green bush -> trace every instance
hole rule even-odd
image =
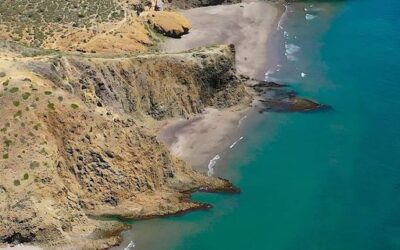
[[[12,143],[12,141],[8,139],[5,139],[4,141],[5,147],[8,147],[6,148],[10,147],[10,146]]]
[[[27,180],[29,178],[29,174],[27,173],[25,173],[23,177],[23,180]]]
[[[14,118],[21,117],[22,117],[22,111],[21,110],[17,111],[14,115]]]
[[[28,92],[26,92],[22,94],[23,101],[24,100],[26,100],[32,95]]]
[[[19,186],[21,184],[19,180],[14,180],[14,184],[15,186]]]
[[[41,126],[41,124],[36,124],[36,126],[35,124],[33,128],[36,130],[38,130]]]
[[[30,163],[30,168],[35,169],[33,168],[38,168],[40,165],[40,163],[36,161],[34,161]]]
[[[10,89],[9,92],[11,93],[15,93],[19,91],[19,88],[18,87],[14,87]]]
[[[71,108],[73,109],[77,109],[80,107],[78,105],[73,103],[72,105],[71,103]]]
[[[55,106],[54,103],[49,102],[47,106],[49,109],[54,111],[55,110]]]

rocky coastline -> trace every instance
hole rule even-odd
[[[71,51],[70,43],[43,43],[39,49],[4,42],[0,49],[0,100],[2,120],[0,124],[3,141],[0,147],[2,154],[0,161],[0,242],[3,246],[23,244],[49,249],[106,249],[119,244],[121,240],[120,233],[128,227],[119,220],[103,220],[98,218],[108,217],[139,220],[180,214],[194,210],[212,208],[210,204],[191,201],[192,192],[219,192],[237,194],[241,191],[228,180],[212,176],[191,167],[191,160],[185,162],[157,137],[168,121],[183,119],[189,122],[209,113],[215,117],[206,126],[215,125],[220,113],[225,111],[230,120],[235,122],[257,101],[264,111],[292,112],[316,110],[324,106],[309,100],[299,98],[282,85],[257,81],[242,74],[247,57],[237,56],[237,45],[215,45],[181,51],[149,52],[148,47],[155,45],[146,39],[152,36],[145,32],[146,38],[136,42],[140,48],[134,51],[148,51],[140,54],[128,53],[133,50],[120,44],[115,48],[104,45],[110,38],[107,32],[77,46]],[[116,33],[138,24],[148,23],[161,33],[173,37],[183,37],[192,27],[184,17],[166,14],[146,12],[140,16],[125,16],[113,29]],[[177,20],[171,24],[164,20],[170,20],[171,15]],[[250,12],[259,5],[249,4]],[[220,131],[232,131],[221,126]],[[220,126],[224,125],[224,120],[220,120]],[[206,112],[212,108],[215,112]],[[128,38],[121,34],[121,39]],[[42,50],[53,48],[57,50]]]
[[[326,110],[330,107],[302,97],[298,97],[295,91],[290,90],[290,86],[284,84],[280,84],[275,82],[261,81],[251,80],[249,85],[254,91],[256,97],[261,104],[259,108],[259,113],[268,112],[312,112]]]

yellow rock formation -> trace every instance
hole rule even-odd
[[[163,11],[150,11],[148,12],[144,12],[140,15],[149,21],[148,22],[152,25],[154,29],[167,36],[178,38],[183,35],[188,33],[192,26],[189,20],[185,17],[180,14],[175,12]]]

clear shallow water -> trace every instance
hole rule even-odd
[[[137,249],[256,249],[355,250],[400,249],[400,67],[398,63],[400,56],[400,2],[393,0],[380,1],[376,0],[311,2],[292,4],[282,25],[286,33],[285,42],[299,47],[288,60],[284,55],[286,48],[282,44],[282,58],[277,62],[282,67],[269,76],[290,84],[300,95],[312,98],[332,106],[333,110],[329,112],[304,114],[263,114],[257,122],[249,126],[244,138],[223,161],[216,165],[216,174],[229,178],[243,191],[240,195],[195,194],[193,198],[214,204],[213,210],[189,213],[183,216],[134,223],[134,229],[125,233],[126,240],[133,239]],[[311,20],[306,14],[315,16]],[[306,13],[304,7],[312,10]]]

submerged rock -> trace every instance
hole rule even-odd
[[[305,98],[298,97],[294,96],[296,97],[290,97],[283,99],[272,99],[264,100],[260,101],[262,102],[264,106],[261,112],[265,111],[284,112],[302,112],[319,110],[326,107],[325,105],[322,105],[318,103]]]
[[[263,106],[260,113],[267,111],[280,112],[301,112],[314,111],[328,108],[328,106],[320,104],[316,102],[302,97],[298,97],[296,92],[292,90],[285,88],[287,85],[280,84],[275,82],[270,82],[262,81],[254,82],[254,80],[249,84],[261,98],[260,102],[264,105]]]

